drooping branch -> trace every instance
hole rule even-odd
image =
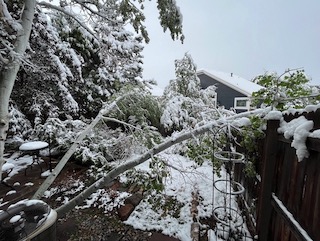
[[[117,119],[103,116],[102,118],[104,119],[102,120],[114,122],[120,124],[124,126],[127,126],[133,129],[137,129],[141,131],[142,131],[142,129],[131,124],[127,123],[123,121],[121,121]]]
[[[39,5],[48,8],[56,10],[61,12],[75,20],[76,22],[96,39],[98,39],[97,34],[95,33],[79,19],[73,14],[65,9],[50,3],[43,1],[39,2],[36,3]]]
[[[87,3],[87,2],[79,0],[73,0],[81,6],[86,9],[93,14],[98,16],[110,22],[114,23],[116,22],[112,20],[103,14],[102,14],[98,11],[96,11],[88,6]],[[97,4],[97,9],[99,9],[102,7],[98,5]]]

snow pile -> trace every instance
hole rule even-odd
[[[300,116],[299,118],[294,119],[290,122],[282,121],[278,130],[279,133],[283,133],[285,138],[289,139],[293,137],[293,140],[291,146],[295,148],[296,150],[296,154],[298,158],[298,161],[302,161],[304,158],[308,158],[309,157],[309,153],[306,144],[307,137],[310,135],[310,130],[312,130],[314,125],[313,121],[307,120],[304,116]]]
[[[264,119],[269,120],[281,120],[282,118],[282,113],[279,111],[270,111],[265,117]]]

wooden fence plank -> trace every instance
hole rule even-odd
[[[302,203],[300,215],[301,215],[301,221],[302,219],[301,225],[306,228],[309,233],[312,229],[312,224],[310,221],[313,219],[314,211],[312,207],[314,207],[313,193],[314,191],[314,182],[316,173],[315,172],[315,168],[318,160],[312,159],[308,159],[304,161],[308,162],[307,164],[305,180],[305,187],[304,189]]]
[[[287,204],[289,194],[290,190],[289,191],[291,173],[293,165],[293,162],[296,156],[294,151],[292,151],[288,150],[287,145],[285,145],[285,149],[282,150],[282,153],[284,153],[282,164],[281,172],[279,173],[280,179],[278,184],[277,182],[278,190],[277,195],[283,202]]]
[[[278,134],[277,130],[279,126],[279,120],[269,120],[267,123],[267,129],[265,141],[265,145],[264,152],[265,154],[263,160],[264,165],[263,166],[262,175],[261,173],[262,179],[261,188],[259,200],[259,216],[257,221],[258,235],[260,241],[268,241],[268,235],[270,223],[271,214],[272,210],[271,201],[272,186],[274,177],[275,167],[277,156],[278,150],[277,152],[278,145],[276,141],[273,141],[278,139]]]
[[[297,216],[298,206],[297,208],[296,201],[296,196],[300,196],[301,198],[301,194],[302,190],[301,180],[299,180],[299,174],[301,171],[300,169],[299,171],[300,165],[298,164],[302,163],[297,161],[296,157],[295,157],[291,160],[292,168],[290,175],[290,183],[288,189],[288,193],[287,208],[296,216]],[[294,190],[296,191],[291,191]]]
[[[305,186],[305,173],[307,162],[303,161],[304,162],[296,162],[297,164],[296,186],[294,188],[295,191],[292,191],[292,192],[294,196],[293,203],[294,201],[293,208],[293,213],[296,215],[297,221],[301,223],[302,220],[301,215],[301,208],[303,199],[303,195]]]
[[[286,208],[280,200],[273,194],[272,197],[272,202],[271,200],[272,205],[278,214],[285,220],[287,225],[290,229],[298,241],[313,241],[313,240],[297,221],[296,221],[292,215]]]
[[[315,201],[314,212],[314,216],[312,221],[313,231],[315,237],[320,237],[320,175],[318,175],[316,180],[315,181],[316,188],[315,189]],[[319,165],[317,166],[320,166],[320,162]],[[319,174],[320,172],[320,171],[318,172]]]

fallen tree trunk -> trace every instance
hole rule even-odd
[[[207,132],[211,130],[216,127],[219,127],[225,125],[225,122],[233,120],[237,118],[245,117],[254,114],[259,114],[270,110],[268,109],[260,109],[252,111],[245,112],[226,118],[211,122],[207,124],[197,128],[187,133],[184,133],[178,136],[170,138],[164,142],[154,147],[148,151],[141,155],[133,157],[132,159],[110,171],[107,175],[101,178],[95,182],[75,197],[65,204],[57,208],[58,217],[63,217],[68,212],[78,205],[82,204],[84,200],[97,190],[106,186],[110,183],[119,175],[124,172],[133,168],[149,159],[153,156],[163,151],[176,144],[199,135]]]

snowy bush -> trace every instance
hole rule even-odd
[[[61,155],[69,149],[78,136],[85,128],[87,124],[80,120],[67,120],[63,121],[57,118],[50,118],[43,124],[39,124],[35,126],[33,135],[35,139],[46,141],[50,144],[51,150],[53,155]]]
[[[158,100],[153,96],[149,93],[142,89],[138,88],[134,88],[131,86],[126,86],[118,95],[124,91],[128,92],[130,91],[133,93],[127,96],[126,93],[123,93],[124,97],[117,103],[117,110],[113,111],[109,116],[133,125],[137,125],[141,127],[148,126],[152,126],[159,129],[160,127],[160,117],[162,113],[162,109]]]
[[[114,130],[110,129],[105,125],[99,125],[91,131],[90,135],[83,141],[74,154],[74,158],[79,161],[83,163],[93,164],[99,168],[103,166],[109,166],[109,162],[117,160],[121,160],[131,155],[133,151],[132,144],[132,137],[124,134],[120,128]]]
[[[194,101],[190,98],[182,96],[175,96],[167,101],[166,106],[161,117],[161,123],[164,127],[165,130],[170,131],[177,130],[181,130],[190,126],[194,126],[197,122],[196,117],[195,119],[192,115],[192,110],[194,106]]]
[[[17,149],[17,148],[24,140],[28,139],[32,132],[31,124],[23,113],[21,113],[12,103],[9,107],[9,114],[11,117],[9,123],[9,128],[7,138],[7,144],[10,144],[10,148]]]

